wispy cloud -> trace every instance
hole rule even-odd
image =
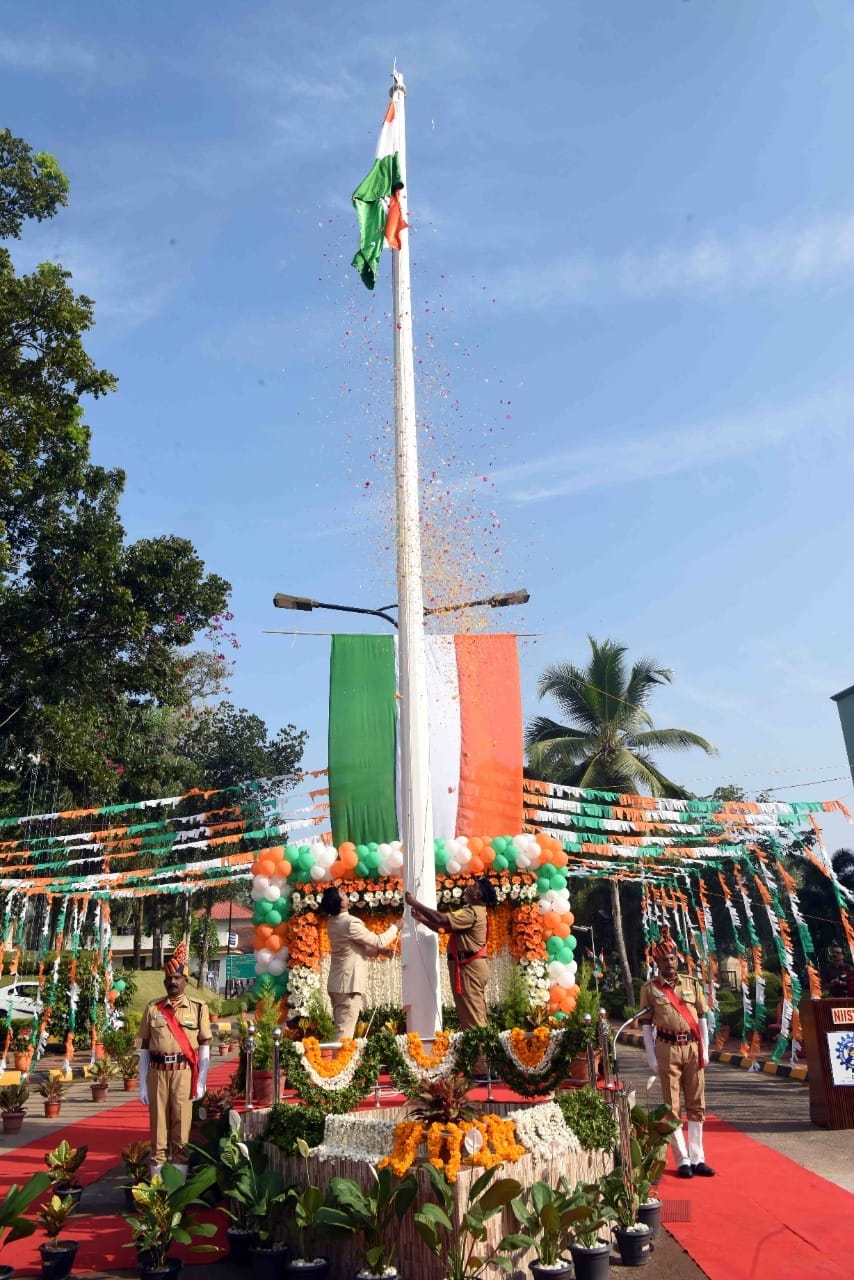
[[[629,438],[608,438],[597,444],[545,455],[515,467],[502,468],[493,474],[495,484],[508,498],[522,503],[564,496],[616,485],[658,478],[713,465],[776,446],[805,432],[842,432],[854,417],[854,396],[849,392],[835,392],[795,404],[707,422],[700,421],[658,432],[638,433]]]
[[[45,74],[94,72],[98,64],[97,56],[91,47],[76,43],[61,33],[40,32],[17,38],[0,35],[0,66],[16,70],[40,72]]]
[[[494,284],[504,303],[528,308],[570,303],[616,295],[639,299],[678,294],[721,295],[770,288],[791,288],[837,281],[854,273],[854,215],[847,214],[806,223],[750,230],[728,238],[709,233],[689,245],[666,246],[647,252],[626,252],[610,258],[574,254],[553,260],[532,270],[514,268]]]

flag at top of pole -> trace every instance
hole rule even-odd
[[[391,100],[380,133],[374,164],[366,177],[353,193],[352,200],[357,212],[360,231],[360,247],[352,262],[367,288],[374,289],[384,239],[391,249],[401,249],[400,232],[408,225],[403,219],[398,193],[403,188],[396,123],[395,102]]]

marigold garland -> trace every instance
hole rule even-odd
[[[403,1177],[416,1159],[418,1147],[425,1143],[427,1161],[445,1175],[448,1182],[455,1183],[462,1163],[466,1135],[473,1130],[479,1132],[483,1140],[479,1151],[465,1157],[471,1165],[488,1170],[506,1161],[515,1161],[525,1154],[526,1148],[518,1141],[513,1121],[490,1113],[477,1120],[443,1124],[437,1122],[427,1126],[418,1121],[406,1120],[399,1122],[395,1129],[394,1145],[390,1154],[379,1161],[377,1168],[390,1167],[397,1177]]]
[[[547,1027],[538,1027],[529,1036],[521,1029],[515,1028],[510,1031],[509,1040],[511,1048],[523,1065],[529,1068],[536,1068],[542,1061],[551,1039],[551,1030]]]
[[[323,1058],[318,1040],[314,1037],[305,1037],[302,1042],[304,1053],[307,1060],[318,1075],[324,1078],[335,1078],[344,1072],[349,1065],[356,1051],[357,1047],[355,1040],[346,1038],[342,1040],[340,1048],[329,1058]]]
[[[425,1070],[431,1070],[443,1062],[447,1054],[451,1039],[449,1033],[442,1031],[435,1033],[432,1051],[429,1055],[425,1053],[420,1035],[414,1032],[408,1033],[406,1038],[409,1053],[418,1066]]]

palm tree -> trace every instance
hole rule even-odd
[[[842,885],[850,891],[854,892],[854,851],[844,847],[836,850],[831,856],[831,861],[835,874]]]
[[[663,774],[651,758],[651,752],[679,750],[697,747],[710,755],[716,754],[716,747],[688,729],[656,729],[646,708],[656,688],[671,682],[674,673],[648,659],[638,659],[627,673],[626,647],[608,639],[600,642],[588,635],[593,655],[585,668],[565,663],[547,667],[538,681],[538,697],[553,696],[568,723],[563,724],[544,716],[535,717],[526,728],[526,743],[531,771],[540,779],[583,788],[684,799],[691,794]],[[610,882],[615,933],[627,999],[633,1003],[633,990],[622,925],[622,914],[618,883]]]

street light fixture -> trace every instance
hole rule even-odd
[[[311,611],[315,609],[322,609],[367,615],[378,617],[389,623],[394,627],[398,627],[397,619],[390,615],[390,610],[398,609],[395,603],[376,610],[317,601],[310,598],[295,596],[283,593],[276,593],[273,599],[274,607],[298,611]],[[424,609],[425,616],[457,611],[475,607],[499,608],[525,604],[531,598],[526,588],[508,592],[500,593],[474,601],[439,606]]]

